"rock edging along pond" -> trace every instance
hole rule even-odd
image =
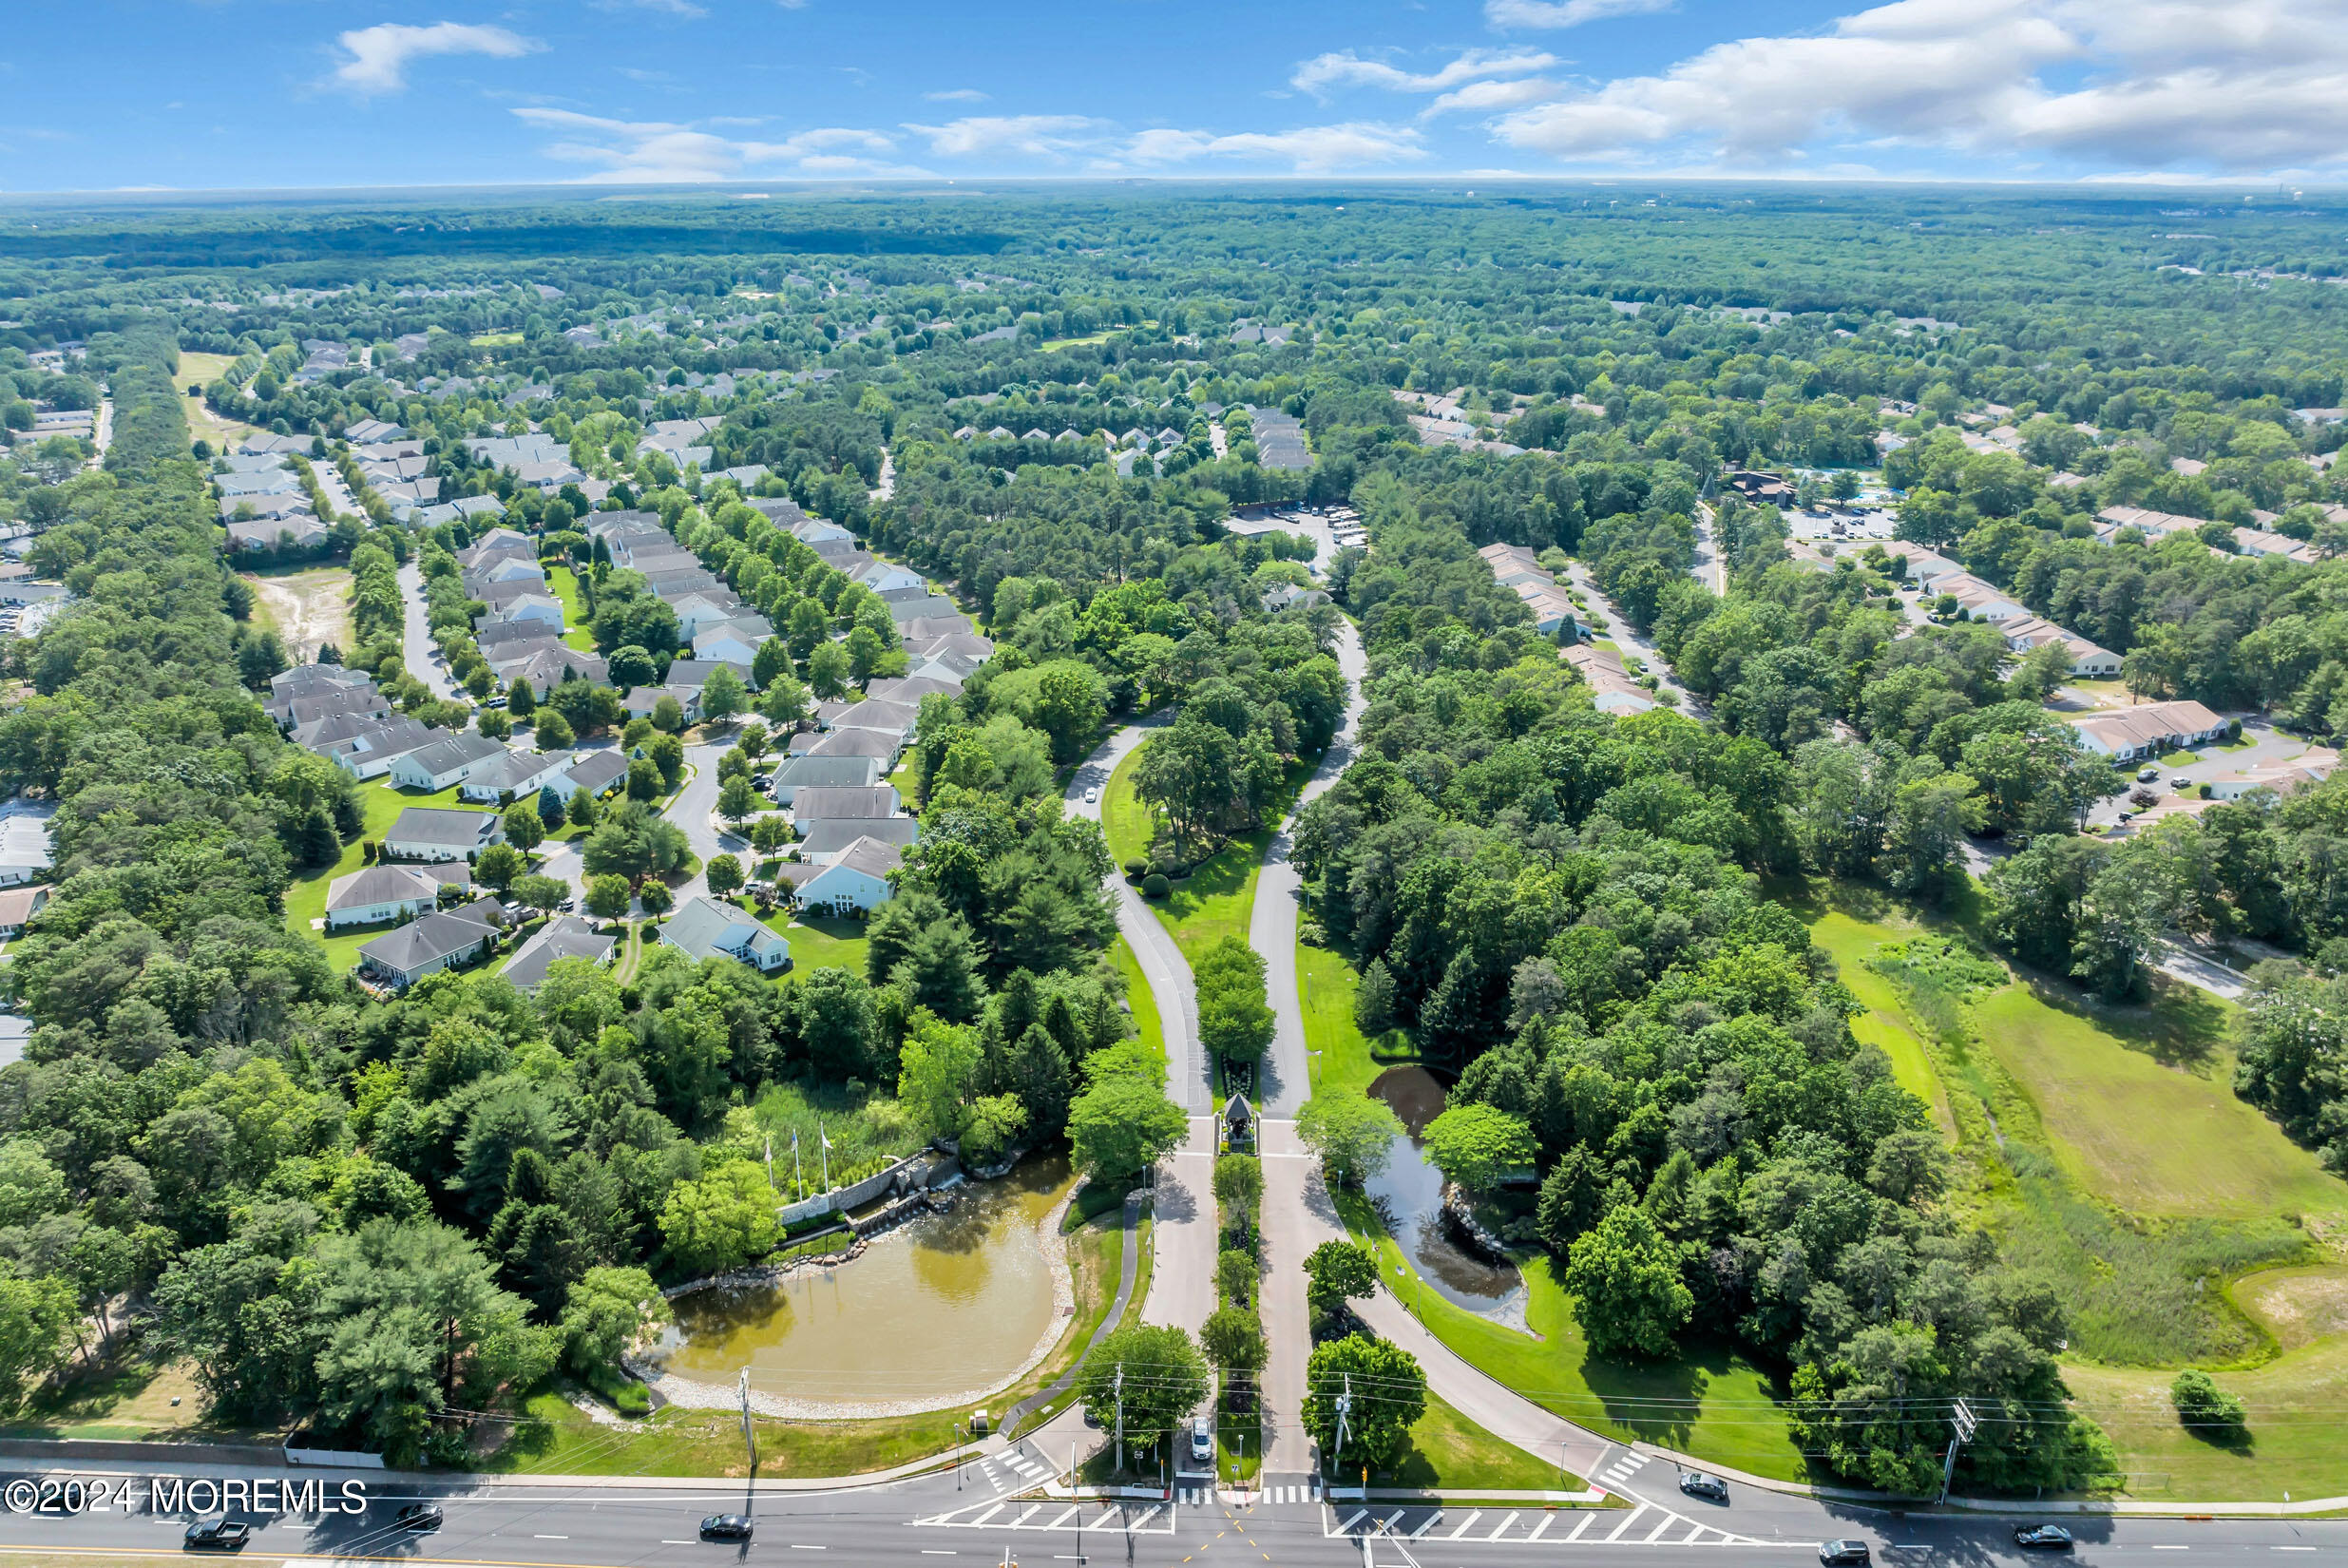
[[[780,1394],[752,1386],[747,1399],[753,1412],[789,1420],[858,1420],[908,1415],[978,1404],[1018,1384],[1053,1351],[1074,1322],[1074,1281],[1059,1231],[1076,1190],[1071,1186],[1026,1233],[1042,1260],[1052,1287],[1052,1307],[1038,1341],[1016,1367],[984,1385],[945,1395],[926,1395],[890,1400],[830,1400]],[[627,1368],[665,1402],[686,1408],[738,1410],[744,1399],[738,1386],[697,1382],[664,1369],[656,1353],[626,1358]],[[867,1252],[870,1244],[861,1240],[848,1253],[799,1259],[781,1268],[749,1270],[691,1283],[667,1293],[675,1300],[712,1289],[766,1290],[811,1271],[839,1272]]]

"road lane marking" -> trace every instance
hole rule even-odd
[[[1511,1511],[1494,1529],[1484,1539],[1497,1541],[1517,1521],[1518,1515]]]
[[[1557,1516],[1552,1512],[1545,1512],[1539,1522],[1527,1539],[1528,1542],[1537,1541],[1556,1521]]]
[[[1048,1529],[1057,1529],[1063,1525],[1069,1518],[1079,1512],[1079,1505],[1070,1505],[1064,1512],[1059,1515],[1049,1524],[1042,1527]]]
[[[825,1545],[792,1543],[790,1549],[796,1550],[829,1550]]]
[[[1444,1511],[1439,1508],[1432,1513],[1418,1528],[1411,1533],[1410,1539],[1417,1539],[1423,1536],[1444,1518]]]
[[[982,1526],[998,1513],[1002,1512],[1005,1504],[996,1503],[969,1522],[973,1527]]]
[[[1610,1543],[1621,1537],[1636,1520],[1649,1510],[1649,1505],[1642,1501],[1632,1512],[1627,1515],[1612,1533],[1604,1539]]]
[[[1460,1523],[1444,1539],[1458,1539],[1463,1537],[1467,1531],[1482,1515],[1482,1510],[1472,1510],[1468,1517]]]
[[[1584,1513],[1573,1531],[1566,1539],[1567,1544],[1577,1540],[1599,1516],[1595,1511]]]
[[[1338,1526],[1339,1533],[1349,1533],[1366,1513],[1366,1508],[1356,1511]]]
[[[1138,1530],[1164,1508],[1163,1503],[1153,1503],[1145,1512],[1125,1527],[1129,1530]]]
[[[536,1534],[532,1539],[554,1540],[566,1540],[570,1538],[565,1535]]]
[[[1026,1520],[1041,1510],[1042,1503],[1032,1504],[1011,1520],[1009,1527],[1015,1529],[1020,1528]]]
[[[959,1555],[955,1550],[947,1549],[923,1549],[921,1555]]]

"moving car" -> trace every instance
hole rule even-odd
[[[224,1516],[218,1515],[195,1520],[188,1527],[182,1539],[187,1550],[240,1551],[250,1539],[252,1526],[246,1521],[227,1520]]]
[[[1193,1463],[1212,1464],[1214,1459],[1214,1441],[1212,1431],[1207,1421],[1202,1418],[1193,1421],[1190,1444],[1190,1455]]]
[[[700,1522],[699,1533],[703,1538],[747,1541],[752,1539],[754,1527],[751,1516],[735,1514],[721,1514],[705,1517]]]
[[[2135,775],[2138,782],[2153,782],[2159,777],[2159,771],[2156,765],[2147,765],[2139,770]]]
[[[1725,1502],[1728,1500],[1728,1492],[1725,1481],[1718,1477],[1695,1471],[1684,1471],[1679,1474],[1678,1482],[1680,1490],[1686,1495]]]
[[[1098,803],[1099,792],[1097,787],[1087,789],[1083,797],[1084,803],[1089,805]]]
[[[1819,1560],[1826,1568],[1836,1568],[1840,1565],[1866,1565],[1871,1561],[1870,1550],[1865,1540],[1853,1539],[1826,1540],[1819,1546]]]
[[[2071,1549],[2074,1538],[2068,1529],[2052,1524],[2017,1527],[2014,1533],[2015,1545],[2025,1549],[2033,1549],[2066,1551]]]
[[[443,1510],[435,1503],[419,1501],[406,1505],[399,1509],[394,1520],[395,1528],[417,1532],[433,1531],[439,1529],[444,1521]]]

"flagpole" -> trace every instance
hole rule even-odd
[[[794,1163],[794,1194],[800,1191],[804,1185],[801,1162],[799,1137],[794,1127],[792,1134],[792,1148]]]
[[[770,1187],[772,1187],[773,1175],[773,1165],[771,1130],[765,1136],[765,1159]]]
[[[829,1138],[819,1116],[819,1142],[825,1190],[828,1194],[830,1190],[828,1167]]]

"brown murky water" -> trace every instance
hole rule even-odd
[[[1419,1135],[1445,1107],[1445,1092],[1441,1081],[1421,1066],[1400,1066],[1382,1073],[1367,1091],[1389,1105],[1403,1123],[1407,1136],[1396,1140],[1385,1171],[1367,1183],[1367,1191],[1419,1277],[1443,1298],[1470,1311],[1521,1325],[1524,1307],[1522,1275],[1512,1264],[1491,1265],[1460,1247],[1441,1219],[1442,1176],[1425,1157]]]
[[[801,1270],[780,1287],[736,1291],[704,1291],[680,1299],[659,1357],[669,1371],[695,1382],[731,1387],[744,1366],[754,1388],[791,1398],[869,1401],[947,1397],[990,1385],[1017,1369],[1040,1339],[1055,1311],[1049,1270],[1034,1240],[1035,1228],[1073,1179],[1065,1157],[1029,1160],[1002,1180],[964,1189],[951,1213],[924,1217],[873,1241],[862,1257],[830,1270]]]

